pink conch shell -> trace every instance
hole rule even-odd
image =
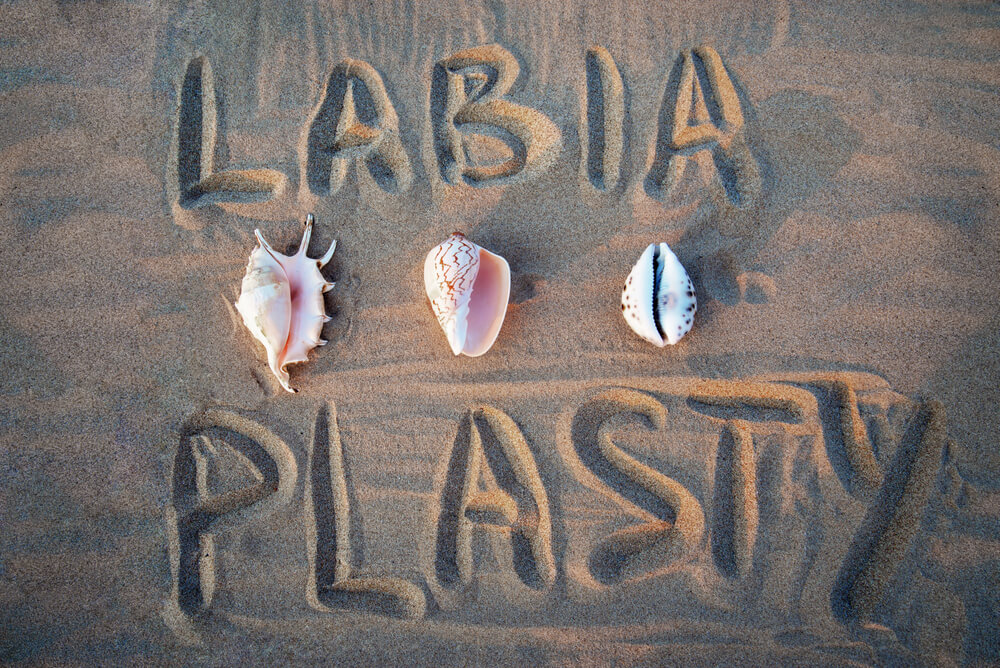
[[[307,217],[303,238],[295,255],[287,256],[274,250],[256,229],[255,234],[260,244],[251,254],[242,283],[240,296],[235,305],[245,325],[255,338],[263,344],[266,351],[269,367],[285,390],[295,392],[289,385],[289,376],[285,368],[289,364],[307,361],[307,354],[313,348],[327,343],[320,335],[323,324],[331,319],[325,313],[322,294],[332,288],[334,284],[325,280],[319,271],[332,257],[336,247],[336,240],[321,259],[310,258],[306,255],[311,235],[314,219],[311,214]]]
[[[460,233],[455,233],[428,253],[424,267],[425,288],[434,313],[445,333],[453,353],[475,357],[486,353],[496,340],[505,317],[510,291],[510,268],[505,259],[484,249],[469,241]]]

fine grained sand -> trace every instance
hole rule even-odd
[[[0,491],[0,661],[45,664],[725,664],[990,663],[1000,661],[1000,460],[998,258],[1000,14],[996,6],[748,3],[498,2],[293,3],[21,2],[0,4],[0,264],[3,268]],[[296,396],[281,390],[232,306],[257,227],[278,250],[295,248],[306,213],[316,214],[313,255],[337,238],[324,346],[291,371]],[[508,259],[513,271],[512,302],[496,346],[482,358],[453,357],[423,295],[422,257],[454,229]],[[677,346],[657,350],[628,330],[618,306],[621,283],[643,248],[653,240],[670,243],[694,279],[699,305],[694,328]]]

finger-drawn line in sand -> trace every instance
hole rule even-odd
[[[433,68],[430,101],[434,146],[442,179],[449,184],[467,183],[474,186],[490,186],[521,181],[545,171],[553,162],[561,147],[561,133],[550,119],[536,110],[501,99],[510,89],[519,75],[520,67],[514,56],[501,46],[494,44],[464,50],[438,62]],[[500,161],[476,164],[469,158],[470,148],[484,144],[486,137],[494,137],[505,144],[514,155]]]
[[[933,489],[947,440],[944,407],[935,400],[921,404],[906,433],[883,483],[849,549],[831,594],[831,604],[835,614],[845,623],[870,620],[876,606],[882,598],[891,579],[919,528],[922,513]]]
[[[309,571],[306,597],[314,609],[328,611],[332,608],[356,608],[411,619],[423,618],[426,610],[426,598],[422,589],[405,579],[394,577],[352,577],[352,561],[349,493],[335,404],[328,402],[317,414],[309,444],[304,504]]]
[[[287,177],[280,171],[265,169],[215,171],[214,158],[218,138],[217,103],[213,74],[208,60],[202,55],[191,60],[186,69],[179,96],[180,100],[174,143],[169,162],[172,174],[168,181],[172,202],[187,210],[220,203],[262,203],[280,195],[287,183]]]
[[[214,535],[222,530],[268,514],[290,501],[297,478],[295,458],[286,444],[265,426],[227,410],[209,409],[190,420],[184,429],[175,459],[172,480],[172,503],[168,510],[170,560],[173,579],[173,595],[182,611],[190,614],[205,610],[211,606],[216,586]],[[254,482],[237,489],[214,494],[210,482],[212,460],[223,441],[234,451],[250,472]]]
[[[722,573],[730,577],[742,577],[750,572],[759,518],[756,476],[756,464],[752,433],[749,425],[739,420],[731,420],[726,423],[720,438],[717,455],[712,512],[711,533],[712,553],[716,565]]]
[[[810,412],[815,412],[816,400],[810,393],[802,389],[777,383],[746,381],[706,380],[694,387],[688,397],[688,405],[694,409],[712,417],[730,419],[739,417],[745,420],[801,423]]]
[[[717,452],[711,516],[711,546],[713,561],[722,574],[733,579],[745,578],[753,568],[753,558],[760,518],[757,479],[757,459],[753,439],[755,433],[767,434],[777,425],[783,425],[783,429],[803,433],[815,428],[806,424],[817,417],[817,403],[815,397],[804,389],[779,383],[744,380],[704,380],[693,387],[685,400],[688,407],[719,422],[720,434]]]
[[[744,119],[740,101],[720,56],[711,46],[701,46],[682,52],[669,77],[660,112],[656,143],[645,185],[648,195],[660,201],[666,201],[682,178],[690,156],[705,149],[711,152],[720,182],[727,198],[734,206],[747,207],[756,199],[761,189],[759,168],[749,149],[745,134]]]
[[[624,133],[625,111],[623,79],[610,53],[604,47],[595,46],[587,50],[585,58],[586,82],[586,105],[581,136],[581,156],[587,177],[594,188],[602,192],[614,190],[621,180],[621,169],[624,147]]]
[[[839,440],[843,447],[843,454],[846,458],[850,475],[847,486],[849,491],[868,497],[872,496],[882,483],[882,471],[875,457],[875,444],[869,437],[865,424],[860,415],[858,399],[854,388],[846,381],[834,378],[829,380],[821,379],[812,382],[814,386],[828,391],[834,403],[837,419],[826,421],[837,425],[836,437],[827,440],[828,445]]]
[[[666,419],[666,408],[651,395],[629,389],[617,388],[602,392],[588,400],[577,412],[572,424],[572,439],[581,460],[607,488],[604,493],[646,519],[644,523],[617,531],[606,538],[592,551],[589,562],[592,577],[605,584],[612,584],[657,572],[665,572],[693,552],[701,540],[705,529],[704,513],[698,500],[678,482],[643,464],[623,451],[611,440],[612,420],[620,416],[636,415],[646,418],[654,430],[662,429]]]
[[[438,524],[435,568],[438,581],[446,588],[466,587],[472,583],[476,567],[473,540],[476,531],[485,533],[495,555],[506,554],[501,545],[509,540],[513,569],[524,584],[536,590],[547,589],[554,581],[556,572],[552,550],[551,519],[548,500],[532,454],[519,427],[506,413],[494,407],[483,405],[470,410],[461,420],[442,495],[442,504]]]
[[[410,163],[399,136],[398,118],[381,77],[371,65],[359,60],[347,59],[333,68],[323,92],[321,101],[310,124],[307,140],[306,181],[311,192],[323,196],[335,193],[343,186],[349,162],[363,162],[372,178],[383,190],[394,194],[406,191],[413,180]]]

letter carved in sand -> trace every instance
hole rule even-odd
[[[581,133],[581,163],[587,179],[593,188],[600,192],[613,191],[622,179],[621,169],[624,155],[625,95],[624,82],[611,54],[604,47],[595,46],[587,50],[585,58],[586,95],[585,106],[581,118],[583,126]]]
[[[660,202],[667,200],[683,177],[691,156],[702,151],[710,151],[721,185],[728,200],[737,207],[748,207],[759,195],[761,188],[759,169],[749,149],[744,130],[744,118],[739,98],[719,55],[712,47],[703,46],[683,51],[669,79],[661,108],[657,138],[646,181],[646,191]]]
[[[460,424],[442,496],[437,532],[436,573],[438,601],[447,608],[460,603],[460,590],[470,588],[477,568],[474,542],[477,536],[485,540],[484,550],[493,553],[500,566],[499,578],[520,581],[524,586],[537,591],[547,590],[555,580],[556,568],[553,559],[549,502],[530,449],[520,429],[507,414],[493,407],[484,405],[469,411]]]
[[[495,44],[461,51],[437,63],[434,68],[431,91],[431,120],[433,128],[435,150],[442,178],[449,184],[467,183],[476,186],[488,186],[514,182],[544,171],[560,152],[562,134],[551,120],[536,110],[502,99],[517,79],[520,68],[514,56],[501,46]],[[498,164],[471,164],[467,158],[467,144],[480,139],[470,135],[495,134],[514,154]]]
[[[309,571],[306,597],[314,609],[325,612],[338,608],[359,608],[403,618],[422,618],[427,605],[423,591],[411,582],[397,577],[358,577],[353,575],[351,540],[351,513],[343,453],[335,407],[331,402],[321,408],[317,416],[309,449],[304,503],[305,509]]]
[[[167,186],[172,206],[182,209],[193,209],[213,204],[230,203],[252,204],[265,202],[279,196],[287,184],[287,177],[279,171],[270,169],[252,169],[216,171],[214,158],[218,139],[217,99],[212,69],[207,58],[200,56],[189,61],[179,93],[177,124],[173,137],[174,142],[168,161],[170,175]],[[176,215],[176,220],[191,224],[191,216]]]
[[[191,419],[185,428],[174,461],[172,481],[172,504],[168,507],[169,549],[174,591],[173,599],[183,613],[194,614],[211,608],[216,588],[215,536],[220,532],[269,514],[290,502],[298,477],[296,461],[287,444],[265,426],[228,410],[210,409]],[[252,482],[236,489],[216,491],[210,476],[211,462],[219,455],[217,439],[225,438],[236,460],[251,474]]]
[[[646,393],[617,387],[601,393],[587,401],[576,414],[573,425],[573,440],[582,463],[597,476],[594,484],[601,493],[627,508],[646,521],[613,532],[595,546],[590,556],[590,570],[599,581],[609,584],[644,576],[654,572],[664,573],[685,560],[700,543],[705,529],[705,517],[700,503],[681,483],[642,463],[615,444],[611,437],[612,419],[618,416],[635,415],[644,417],[657,431],[665,426],[667,413],[662,403]]]
[[[344,182],[348,163],[352,160],[363,161],[372,179],[386,192],[397,193],[407,190],[413,180],[410,164],[399,137],[398,119],[381,78],[374,68],[363,61],[348,59],[334,67],[325,86],[320,104],[310,124],[307,140],[306,179],[311,193],[324,196],[336,193]]]

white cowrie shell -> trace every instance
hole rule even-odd
[[[621,306],[625,320],[634,331],[644,339],[660,347],[676,343],[692,328],[697,302],[692,282],[682,264],[666,243],[653,243],[646,248],[628,276],[622,293]]]

